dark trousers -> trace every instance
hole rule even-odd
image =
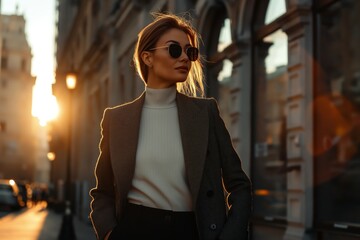
[[[109,238],[111,240],[128,240],[143,239],[150,240],[154,239],[159,240],[199,240],[196,226],[195,217],[193,212],[177,212],[146,207],[128,203],[124,211],[122,218],[117,226],[113,230]]]

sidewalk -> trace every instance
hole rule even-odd
[[[57,240],[59,233],[60,233],[63,216],[62,214],[55,213],[54,211],[50,210],[46,210],[48,213],[45,219],[43,227],[39,235],[39,236],[38,240]],[[77,240],[96,240],[95,234],[91,225],[90,222],[85,222],[80,220],[75,216],[73,216],[73,222],[75,233]]]
[[[50,209],[37,206],[24,209],[14,212],[12,212],[0,218],[0,239],[13,240],[57,240],[61,229],[63,215],[56,212]],[[77,240],[96,240],[95,234],[90,223],[81,221],[75,216],[73,216],[73,224]]]

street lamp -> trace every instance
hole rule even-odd
[[[56,154],[53,152],[48,152],[47,155],[47,157],[50,163],[50,175],[49,177],[52,188],[54,186],[54,182],[53,179],[54,181],[53,170],[53,163],[56,157]]]
[[[49,179],[49,194],[48,205],[46,206],[52,207],[55,205],[51,205],[54,203],[54,192],[53,192],[55,184],[54,169],[54,162],[56,158],[56,156],[55,152],[51,152],[51,151],[47,153],[47,157],[49,161],[50,168]]]
[[[71,149],[72,141],[72,104],[73,92],[76,86],[77,81],[77,77],[75,73],[73,72],[69,72],[66,76],[66,84],[67,88],[69,91],[68,114],[68,145],[67,158],[67,162],[66,167],[67,165],[66,174],[66,198],[67,204],[71,204],[71,159],[72,147]]]
[[[56,156],[54,152],[48,152],[47,155],[48,160],[52,162],[53,161],[55,160]]]
[[[66,84],[69,91],[68,117],[68,143],[66,169],[66,185],[65,183],[66,189],[66,201],[65,210],[61,227],[60,233],[58,239],[61,240],[75,240],[76,238],[73,223],[72,215],[71,196],[71,146],[72,112],[72,106],[73,90],[75,89],[77,80],[77,75],[73,72],[71,72],[66,75]]]
[[[66,84],[68,89],[70,90],[74,90],[76,86],[77,81],[77,77],[75,73],[73,72],[71,72],[67,74],[66,77]]]

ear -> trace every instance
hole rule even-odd
[[[152,53],[148,51],[143,51],[141,54],[141,58],[144,63],[149,67],[152,67],[153,62]]]

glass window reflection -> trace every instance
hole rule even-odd
[[[334,226],[344,226],[350,229],[352,225],[360,225],[360,193],[359,189],[360,177],[360,50],[359,46],[360,38],[360,27],[356,24],[352,24],[360,21],[359,11],[360,7],[360,1],[352,0],[344,2],[340,0],[318,13],[318,40],[317,44],[319,58],[318,79],[316,83],[316,96],[314,101],[315,137],[314,156],[315,166],[315,195],[316,217],[319,224],[326,224],[330,223]]]
[[[275,218],[284,219],[286,216],[286,129],[285,121],[286,115],[285,109],[287,88],[288,79],[287,74],[287,61],[288,57],[287,50],[287,35],[279,29],[265,38],[256,45],[255,94],[255,106],[254,110],[255,114],[254,141],[254,169],[253,173],[254,195],[254,207],[255,215],[267,218]]]
[[[269,49],[269,53],[267,57],[265,58],[266,68],[266,72],[267,74],[271,74],[277,72],[279,67],[288,65],[287,64],[288,60],[287,55],[288,57],[288,49],[287,45],[288,39],[287,41],[287,36],[283,31],[279,30],[272,34],[265,37],[264,41],[272,44],[270,48]],[[267,78],[270,80],[273,78],[269,77]]]

